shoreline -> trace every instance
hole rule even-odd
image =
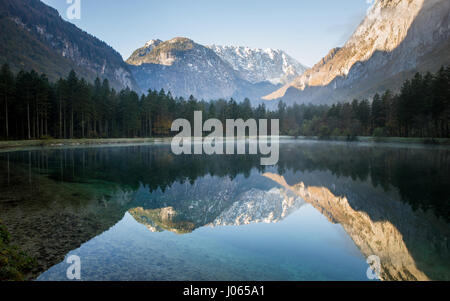
[[[171,138],[165,138],[108,138],[76,139],[54,139],[32,140],[20,140],[0,141],[0,151],[8,150],[21,149],[35,147],[49,148],[58,147],[85,146],[105,145],[126,144],[139,144],[160,142],[164,142]]]
[[[317,136],[311,137],[307,137],[303,136],[298,138],[299,139],[309,140],[326,141],[352,142],[359,143],[374,143],[378,144],[387,143],[413,144],[428,145],[436,145],[445,146],[450,145],[450,138],[437,138],[427,137],[423,138],[419,137],[384,137],[362,136],[357,136],[352,140],[348,140],[348,138],[344,136],[340,136],[324,138],[321,138]]]
[[[81,139],[54,139],[32,140],[20,140],[0,141],[0,151],[19,149],[24,149],[32,147],[40,147],[44,148],[55,147],[85,146],[106,145],[135,144],[170,142],[171,137],[161,137],[157,138],[103,138]],[[283,139],[302,140],[337,142],[368,143],[382,144],[387,143],[416,144],[425,145],[431,145],[450,146],[450,138],[425,138],[403,137],[379,137],[359,136],[354,139],[356,140],[348,140],[347,137],[338,137],[320,138],[316,136],[301,136],[297,137],[289,136],[279,136]]]

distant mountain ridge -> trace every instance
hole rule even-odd
[[[303,72],[306,68],[282,51],[269,49],[265,50],[253,49],[246,47],[203,46],[187,38],[179,37],[166,41],[162,41],[158,39],[148,41],[144,46],[136,50],[127,60],[131,70],[139,85],[143,91],[164,89],[171,92],[175,96],[187,98],[191,95],[204,100],[233,97],[238,100],[242,100],[247,97],[253,100],[258,100],[264,95],[280,87],[282,82]]]
[[[127,65],[119,53],[105,43],[78,28],[74,25],[63,20],[57,11],[38,0],[0,0],[0,64],[8,63],[13,71],[34,69],[38,72],[47,74],[50,80],[54,81],[61,77],[66,77],[72,68],[81,76],[92,82],[97,76],[103,79],[107,78],[110,82],[111,86],[117,89],[122,89],[128,87],[134,90],[140,91]]]
[[[263,98],[267,100],[273,100],[282,99],[289,103],[331,103],[339,101],[350,101],[354,98],[370,97],[377,92],[381,92],[387,89],[397,90],[402,82],[417,72],[429,71],[435,72],[440,66],[450,64],[450,16],[450,2],[445,0],[377,0],[355,32],[343,47],[334,49],[323,59],[289,84]]]
[[[191,40],[183,37],[179,37],[168,41],[160,42],[156,40],[148,42],[145,46],[135,51],[126,61],[129,65],[132,72],[142,90],[146,91],[150,89],[157,90],[163,89],[170,92],[175,96],[181,96],[186,98],[192,95],[200,99],[221,98],[226,98],[234,95],[235,91],[239,89],[239,79],[236,73],[230,65],[222,60],[210,49],[198,44]]]
[[[211,49],[220,57],[229,63],[235,70],[239,72],[240,76],[250,82],[255,83],[266,81],[276,84],[287,84],[309,68],[303,65],[283,51],[278,49],[261,49],[238,46],[224,46],[212,45],[207,47]]]

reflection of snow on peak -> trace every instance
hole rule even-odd
[[[235,225],[239,225],[255,223],[275,223],[280,221],[303,205],[304,201],[288,190],[282,189],[274,188],[269,191],[264,191],[257,189],[252,189],[239,195],[236,202],[229,208],[218,216],[211,224],[215,226]]]

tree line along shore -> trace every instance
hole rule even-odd
[[[147,94],[140,95],[129,89],[117,91],[111,88],[107,79],[101,81],[98,77],[92,84],[81,78],[72,70],[66,78],[61,78],[56,82],[50,82],[45,74],[39,74],[34,71],[23,71],[13,74],[6,63],[0,70],[0,140],[34,140],[51,141],[55,139],[82,139],[86,144],[85,139],[105,139],[167,137],[175,135],[169,130],[174,119],[183,118],[193,122],[194,111],[202,111],[206,119],[216,118],[225,123],[226,119],[280,119],[280,134],[297,137],[316,137],[320,139],[357,140],[357,137],[373,137],[376,141],[390,140],[382,138],[398,137],[397,141],[418,141],[433,143],[441,143],[450,137],[450,67],[443,67],[436,73],[417,74],[411,79],[404,82],[398,93],[387,91],[381,94],[375,94],[370,102],[368,99],[355,100],[328,105],[297,104],[289,105],[280,100],[276,109],[270,111],[263,103],[253,108],[249,99],[239,102],[233,99],[221,99],[209,101],[197,100],[193,95],[187,99],[172,96],[170,92],[149,90]]]

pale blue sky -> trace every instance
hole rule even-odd
[[[362,20],[369,6],[366,0],[251,0],[128,0],[81,0],[81,19],[68,21],[113,46],[126,60],[135,49],[143,46],[150,39],[166,40],[179,36],[188,37],[201,44],[234,45],[262,48],[273,48],[282,49],[302,63],[311,66],[328,53],[331,48],[342,45]],[[67,0],[43,0],[43,2],[57,9],[66,21]]]

